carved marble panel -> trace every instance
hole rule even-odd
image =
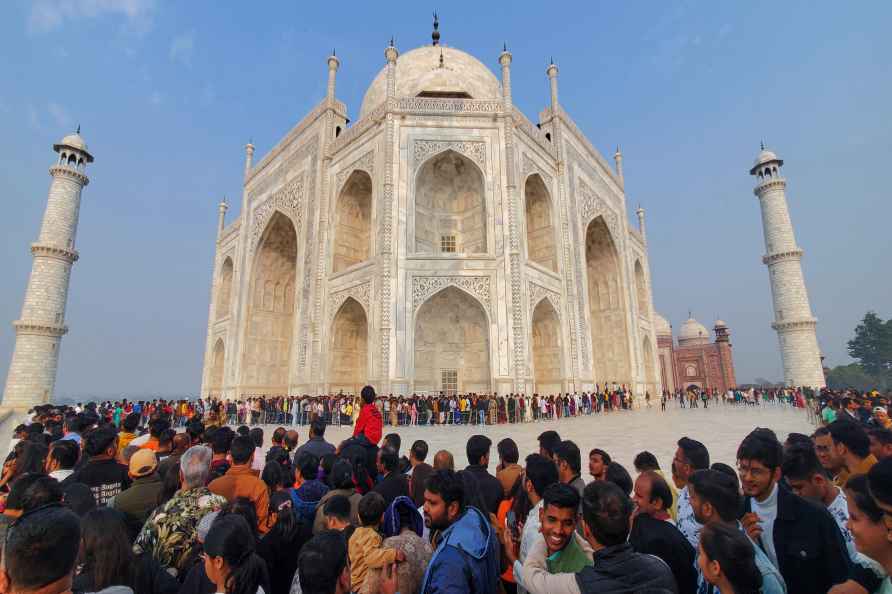
[[[428,159],[433,156],[441,152],[448,150],[452,150],[468,157],[480,166],[480,168],[485,170],[485,143],[481,141],[452,141],[430,140],[414,140],[413,145],[414,167],[416,169]]]
[[[528,291],[530,312],[532,312],[541,300],[544,298],[548,299],[556,312],[561,312],[561,297],[559,293],[528,280]]]
[[[370,177],[374,178],[374,151],[369,151],[363,155],[339,172],[336,177],[334,192],[335,196],[340,191],[348,177],[357,169],[364,171],[369,174]]]
[[[371,282],[367,281],[338,291],[329,294],[327,306],[328,320],[329,325],[341,306],[347,299],[351,297],[361,304],[365,310],[367,316],[369,315],[371,288]]]
[[[414,276],[412,280],[413,312],[417,310],[430,296],[448,286],[455,286],[464,290],[478,299],[484,306],[488,312],[492,313],[490,276]]]
[[[252,252],[256,249],[261,236],[267,225],[272,214],[278,210],[288,215],[292,220],[299,234],[302,220],[302,211],[301,206],[304,196],[305,185],[304,183],[305,175],[301,174],[288,183],[259,205],[255,207],[249,243]]]

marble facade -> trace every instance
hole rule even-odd
[[[639,230],[628,224],[620,154],[613,170],[557,102],[557,66],[547,68],[552,100],[534,123],[513,106],[510,82],[511,53],[500,54],[501,81],[475,57],[456,49],[429,44],[401,55],[393,45],[385,48],[385,65],[366,93],[358,121],[347,127],[347,107],[335,98],[337,57],[329,57],[327,96],[258,163],[253,160],[254,146],[247,147],[241,208],[237,219],[225,226],[226,204],[220,209],[202,387],[202,393],[228,396],[354,391],[366,382],[394,395],[454,388],[460,391],[546,393],[591,389],[597,384],[626,384],[639,394],[660,392],[648,257],[642,210]]]

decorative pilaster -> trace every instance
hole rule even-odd
[[[31,245],[33,263],[20,318],[13,323],[16,334],[16,340],[3,397],[2,408],[25,411],[38,404],[49,402],[53,395],[62,336],[68,332],[65,319],[71,268],[79,256],[75,244],[82,188],[90,182],[84,168],[94,160],[79,132],[69,135],[53,146],[60,158],[49,170],[52,180],[38,241]]]
[[[643,240],[646,242],[646,233],[645,214],[645,210],[639,205],[636,210],[636,214],[638,221],[639,227],[639,231]]]
[[[393,268],[392,247],[393,212],[395,199],[394,192],[394,167],[395,131],[394,112],[397,107],[395,95],[395,87],[396,63],[399,53],[391,41],[384,53],[386,61],[386,105],[384,147],[384,183],[381,210],[381,241],[379,245],[380,263],[379,287],[380,315],[380,355],[379,392],[386,393],[390,391],[390,377],[392,317],[393,306],[392,299]]]

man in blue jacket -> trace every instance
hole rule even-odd
[[[499,569],[498,542],[494,531],[486,515],[475,507],[465,505],[466,498],[461,475],[449,470],[440,470],[431,474],[427,481],[424,496],[424,509],[425,523],[432,533],[440,532],[439,542],[427,569],[421,591],[426,594],[451,593],[489,593],[498,591]]]

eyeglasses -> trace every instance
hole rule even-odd
[[[738,464],[737,467],[738,472],[741,476],[748,475],[756,478],[770,474],[771,471],[765,468],[754,467],[749,465]]]

